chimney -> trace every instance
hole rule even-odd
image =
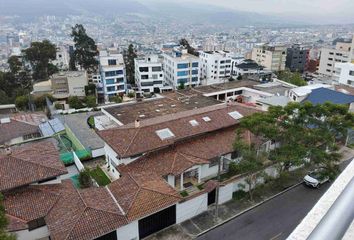
[[[141,120],[137,119],[135,121],[135,128],[139,128],[140,126],[140,121]]]
[[[12,153],[12,151],[11,146],[10,148],[9,146],[5,148],[5,154],[7,155],[11,155]]]

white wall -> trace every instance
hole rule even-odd
[[[73,153],[74,161],[75,164],[78,170],[80,171],[84,170],[84,165],[83,165],[78,157],[75,152],[71,152]]]
[[[138,239],[139,239],[138,221],[134,221],[117,229],[117,239],[127,240]]]
[[[219,188],[219,204],[222,204],[226,202],[231,200],[233,195],[233,183],[230,183],[226,185]]]
[[[208,177],[216,176],[218,172],[218,165],[212,166],[214,167],[209,167],[209,164],[203,164],[201,168],[201,177],[202,179]]]
[[[180,203],[179,202],[176,206],[176,222],[177,224],[189,219],[207,210],[208,208],[207,203],[208,195],[209,194],[205,193],[204,194],[190,200]]]
[[[28,230],[23,230],[15,232],[17,239],[18,240],[36,240],[42,238],[49,239],[50,234],[47,226],[44,226],[30,231]]]

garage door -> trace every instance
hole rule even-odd
[[[117,235],[116,231],[114,231],[110,233],[95,239],[96,240],[117,240]]]
[[[139,220],[139,234],[140,238],[143,238],[147,236],[163,229],[167,227],[176,223],[176,207],[175,205],[168,208],[154,214],[143,219]]]

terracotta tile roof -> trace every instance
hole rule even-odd
[[[91,188],[80,190],[75,189],[71,182],[72,181],[63,181],[63,190],[60,197],[49,212],[45,219],[46,222],[51,234],[51,239],[56,240],[81,240],[94,239],[115,230],[129,222],[120,210],[119,207],[109,192],[107,188]]]
[[[335,86],[335,90],[346,94],[354,95],[354,87],[349,86],[345,85],[344,85],[340,84],[342,85],[337,85]]]
[[[215,110],[213,106],[213,110],[201,113],[199,108],[196,114],[190,113],[186,116],[172,120],[169,119],[174,116],[173,115],[166,117],[167,121],[160,120],[151,124],[146,124],[143,120],[141,123],[141,127],[137,128],[133,126],[129,126],[100,131],[98,132],[105,142],[112,147],[119,157],[128,157],[148,152],[171,145],[179,141],[195,136],[222,129],[236,124],[240,121],[231,117],[228,113],[233,111],[237,111],[244,116],[252,114],[260,110],[238,104],[234,104],[230,106],[223,105],[221,108]],[[167,128],[176,136],[164,140],[160,139],[156,132],[158,130],[164,129]],[[196,120],[199,124],[193,127],[190,123],[191,120]],[[204,121],[202,118],[208,116],[212,121]],[[147,121],[151,123],[151,119]]]
[[[0,150],[0,191],[10,190],[10,189],[26,185],[43,180],[44,180],[59,176],[68,173],[64,165],[59,159],[59,153],[54,144],[51,140],[45,140],[43,141],[37,141],[11,147],[12,152],[10,155],[6,155],[4,150]]]
[[[194,165],[205,164],[209,163],[208,159],[203,159],[188,155],[177,151],[175,146],[171,148],[163,149],[163,150],[148,154],[129,164],[125,166],[125,168],[122,172],[127,171],[136,173],[150,170],[152,169],[157,175],[161,176],[165,176],[170,174],[175,176],[180,174],[186,170],[194,166]]]
[[[124,210],[129,221],[132,221],[149,215],[174,204],[180,201],[181,199],[178,193],[166,182],[161,178],[155,174],[151,173],[146,174],[142,172],[135,174],[125,174],[119,179],[109,185],[110,190],[120,205]]]
[[[10,192],[6,192],[4,195],[4,199],[3,203],[7,215],[9,220],[8,231],[16,231],[28,228],[27,223],[30,221],[45,217],[48,212],[57,200],[59,196],[61,189],[61,184],[51,184],[47,185],[40,185],[30,186],[14,190]]]
[[[4,144],[15,138],[22,137],[22,136],[32,134],[39,133],[39,129],[38,126],[37,126],[27,123],[11,119],[11,123],[6,123],[0,124],[0,145]]]

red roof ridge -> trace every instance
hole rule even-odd
[[[124,152],[123,153],[123,157],[125,155],[134,141],[136,137],[140,130],[140,128],[138,128],[133,137],[131,140],[131,141]]]
[[[174,167],[175,163],[178,152],[176,151],[174,155],[174,157],[170,171],[172,174]]]
[[[141,186],[134,178],[129,172],[127,175],[130,179],[132,179],[135,184],[137,185],[139,189],[136,192],[131,202],[130,201],[130,205],[129,205],[127,213],[128,213],[131,208],[132,207],[134,202],[135,202],[135,200],[137,197],[142,187]]]

